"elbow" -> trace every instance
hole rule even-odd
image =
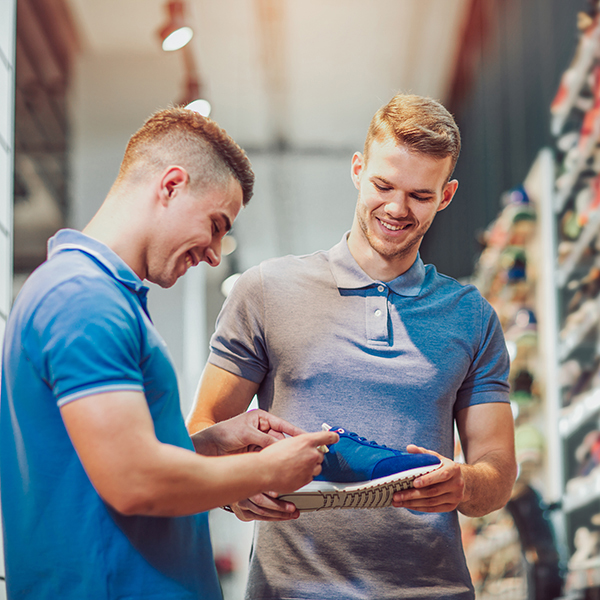
[[[122,489],[102,496],[105,502],[111,506],[117,512],[125,516],[154,516],[155,510],[155,502],[147,495],[140,490]]]
[[[506,465],[501,474],[501,483],[497,489],[496,501],[493,504],[492,511],[501,509],[506,506],[512,496],[514,485],[518,476],[518,465],[516,461],[512,461]],[[491,512],[489,509],[484,514]],[[476,515],[480,517],[485,515]]]

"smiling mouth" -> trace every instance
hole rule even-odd
[[[199,263],[191,252],[187,252],[185,256],[186,267],[189,268],[196,266]]]
[[[412,225],[411,223],[407,223],[403,225],[392,225],[383,221],[379,219],[378,219],[382,226],[388,230],[394,232],[408,229]]]

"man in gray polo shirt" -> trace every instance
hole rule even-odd
[[[500,325],[494,311],[473,286],[464,286],[423,263],[417,251],[436,214],[450,204],[459,183],[451,177],[460,149],[460,135],[452,116],[437,102],[417,96],[397,95],[373,117],[363,151],[352,157],[352,178],[359,193],[352,229],[328,252],[270,260],[244,273],[223,307],[211,345],[211,352],[189,428],[193,432],[244,411],[256,392],[260,406],[308,430],[317,430],[324,421],[395,448],[435,454],[442,460],[442,468],[416,479],[412,489],[394,494],[393,507],[374,510],[334,510],[299,514],[294,505],[263,493],[232,507],[241,520],[259,520],[252,555],[247,596],[253,600],[298,599],[396,599],[401,598],[472,599],[474,595],[461,544],[458,511],[470,516],[487,514],[507,503],[516,474],[512,417],[508,400],[508,358]],[[466,464],[454,463],[454,422],[462,442]]]

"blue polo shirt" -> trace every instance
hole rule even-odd
[[[329,251],[269,260],[241,275],[222,309],[211,344],[210,363],[259,384],[259,405],[311,432],[320,429],[323,421],[400,450],[411,442],[453,458],[455,417],[460,410],[476,404],[508,401],[508,357],[500,324],[491,306],[472,285],[464,286],[417,259],[408,271],[390,282],[372,280],[351,256],[345,237]],[[295,522],[258,522],[251,561],[247,599],[324,600],[473,599],[473,591],[462,548],[457,512],[429,514],[391,507],[377,510],[327,511],[303,514]]]
[[[60,407],[84,397],[112,391],[130,390],[144,392],[159,441],[193,451],[181,412],[175,371],[165,344],[150,320],[146,304],[147,288],[137,276],[109,247],[74,230],[61,230],[49,242],[48,260],[30,276],[17,298],[8,319],[3,352],[0,416],[0,479],[8,597],[41,600],[71,599],[76,600],[140,599],[173,600],[221,599],[221,595],[212,556],[206,513],[178,518],[123,516],[106,504],[95,491],[77,456],[61,418]]]

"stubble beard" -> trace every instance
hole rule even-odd
[[[400,245],[384,244],[376,235],[371,232],[367,220],[364,216],[362,210],[357,211],[357,219],[360,227],[370,247],[378,254],[385,259],[391,260],[396,259],[401,259],[411,255],[415,248],[419,247],[422,239],[428,229],[430,224],[423,229],[422,227],[415,231],[411,237]],[[372,214],[370,218],[377,219]]]

